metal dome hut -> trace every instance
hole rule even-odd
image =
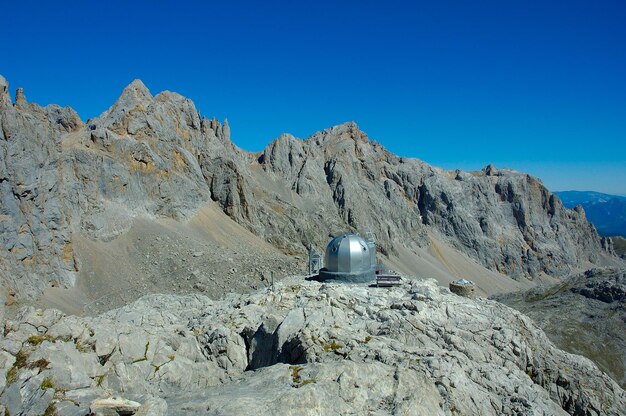
[[[336,237],[330,241],[326,249],[325,256],[325,267],[319,271],[319,279],[323,281],[333,281],[349,283],[365,283],[375,280],[376,274],[376,249],[375,242],[371,239],[366,240],[355,234],[345,233]]]

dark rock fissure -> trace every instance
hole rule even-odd
[[[265,367],[268,367],[278,363],[293,364],[301,364],[306,363],[306,354],[301,341],[298,336],[291,337],[281,344],[279,342],[279,334],[280,324],[273,330],[275,323],[270,320],[260,325],[255,332],[249,327],[240,334],[244,341],[248,359],[248,364],[246,371],[254,370]]]

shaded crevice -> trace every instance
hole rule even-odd
[[[253,370],[274,365],[278,363],[293,364],[302,364],[306,363],[306,351],[301,341],[298,337],[290,338],[280,345],[278,333],[280,325],[272,332],[273,322],[264,322],[253,334],[250,328],[239,335],[244,339],[248,360],[248,364],[245,371]]]

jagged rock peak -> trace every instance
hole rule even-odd
[[[135,101],[142,101],[151,100],[153,97],[149,90],[141,80],[136,79],[128,85],[123,91],[120,97],[117,102],[130,100]]]
[[[153,97],[147,87],[140,80],[136,79],[124,88],[120,96],[110,108],[93,121],[97,124],[99,122],[105,122],[104,126],[116,128],[118,124],[128,117],[136,108],[142,112],[153,102]]]
[[[349,121],[332,127],[323,131],[324,133],[335,134],[350,133],[361,132],[357,124],[353,121]]]
[[[223,124],[215,117],[209,119],[203,116],[200,120],[200,126],[203,133],[211,135],[227,143],[231,143],[230,132],[230,127],[227,118],[225,118]]]
[[[283,133],[275,140],[278,141],[287,141],[298,140],[296,137],[289,133]]]
[[[27,102],[26,98],[24,94],[24,89],[20,87],[16,89],[15,101],[15,105],[17,108],[21,108],[27,104]]]
[[[308,140],[315,141],[320,144],[322,144],[332,140],[336,140],[351,139],[357,141],[370,141],[366,133],[359,129],[358,125],[354,121],[350,121],[326,129],[322,131],[318,132],[311,136]]]
[[[223,137],[229,141],[230,141],[230,128],[227,117],[226,119],[225,117],[222,130],[223,132]]]
[[[0,76],[0,104],[9,105],[11,104],[11,100],[9,95],[8,90],[9,85],[5,78],[1,75]]]
[[[499,171],[493,164],[490,164],[488,165],[482,169],[485,175],[488,176],[498,176],[500,172]]]
[[[127,90],[132,90],[146,92],[144,93],[150,94],[150,93],[148,89],[143,82],[139,79],[135,79],[125,88],[125,92]]]

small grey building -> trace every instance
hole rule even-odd
[[[326,281],[328,280],[351,283],[363,283],[375,280],[376,274],[376,248],[375,243],[372,238],[367,241],[355,234],[346,233],[336,237],[330,241],[326,249],[325,256],[325,267],[319,271],[319,280]]]

